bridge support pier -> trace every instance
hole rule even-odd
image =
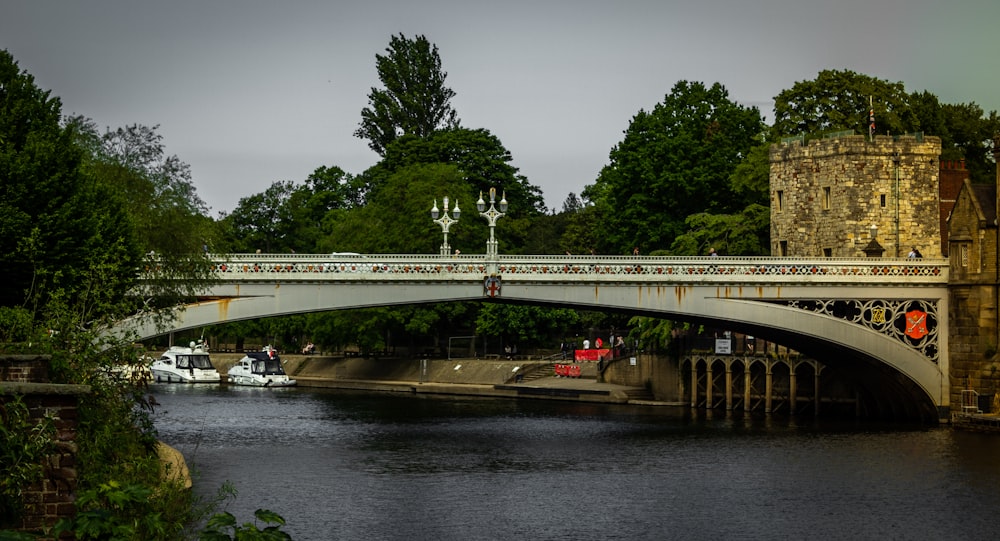
[[[697,405],[697,396],[698,392],[697,375],[697,364],[692,361],[691,368],[691,407],[696,409]]]
[[[790,371],[789,382],[789,413],[793,416],[796,412],[797,392],[796,377],[796,373],[793,365]]]
[[[726,376],[726,410],[729,411],[733,410],[733,380],[732,369],[731,364],[727,364],[725,378]]]
[[[765,413],[770,414],[772,410],[773,375],[772,366],[771,362],[766,364],[765,387]]]
[[[746,366],[744,373],[744,412],[751,412],[751,389],[752,383],[750,367]]]

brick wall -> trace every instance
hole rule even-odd
[[[55,431],[55,451],[46,458],[44,479],[26,488],[24,492],[24,513],[19,524],[12,525],[15,529],[38,532],[44,527],[51,527],[59,518],[72,516],[75,512],[74,504],[77,481],[76,459],[77,447],[75,442],[77,430],[79,397],[90,392],[89,385],[62,385],[48,383],[48,359],[40,356],[9,355],[0,357],[0,403],[5,403],[15,396],[20,396],[27,407],[31,418],[38,421],[48,416],[53,420]]]

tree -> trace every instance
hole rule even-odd
[[[549,308],[537,306],[490,303],[483,306],[476,319],[476,335],[487,337],[500,337],[505,344],[516,345],[520,348],[534,347],[547,345],[552,346],[553,337],[565,336],[580,324],[581,316],[576,310],[561,308]]]
[[[120,195],[89,178],[83,169],[84,152],[76,143],[75,128],[61,126],[61,102],[36,86],[32,75],[21,71],[8,51],[0,51],[0,261],[4,269],[4,282],[0,290],[0,306],[10,307],[25,306],[35,315],[55,296],[61,296],[89,306],[82,311],[92,318],[100,317],[91,295],[97,286],[112,297],[124,298],[132,285],[141,255],[131,222],[122,208]]]
[[[890,133],[898,134],[905,133],[915,123],[909,106],[909,97],[900,81],[894,83],[846,70],[822,70],[815,80],[797,82],[789,89],[783,90],[774,99],[775,120],[772,129],[777,137],[800,134],[816,135],[826,131],[853,130],[857,133],[867,134],[869,130],[869,111],[874,107],[876,132],[881,134]]]
[[[595,203],[598,221],[594,223],[599,244],[598,249],[605,253],[625,253],[637,245],[645,252],[668,246],[685,230],[684,220],[688,215],[700,212],[730,213],[744,206],[733,195],[730,178],[735,168],[758,142],[758,136],[765,128],[757,108],[747,108],[731,101],[725,88],[717,83],[709,87],[697,82],[679,81],[661,103],[650,112],[642,110],[633,118],[622,141],[611,150],[609,163],[601,172],[595,184],[585,188],[583,195]]]
[[[155,254],[157,266],[161,269],[160,276],[169,280],[146,279],[145,285],[151,297],[155,296],[158,305],[173,305],[180,297],[193,295],[209,278],[209,268],[203,260],[205,249],[217,244],[216,226],[207,215],[209,209],[198,195],[191,179],[190,166],[174,155],[167,155],[166,148],[157,126],[149,127],[136,124],[100,133],[92,120],[79,116],[69,119],[68,124],[75,130],[77,142],[87,150],[83,170],[99,185],[116,194],[133,227],[142,253]]]
[[[378,192],[388,176],[409,165],[441,163],[454,165],[461,171],[475,193],[487,193],[491,187],[506,195],[511,204],[511,213],[522,216],[539,214],[545,211],[544,201],[540,189],[533,185],[510,164],[512,156],[497,137],[484,129],[453,128],[434,132],[424,137],[406,135],[398,138],[387,147],[384,159],[369,171],[368,175],[371,180],[372,192]]]
[[[293,224],[291,209],[289,202],[295,192],[294,182],[288,181],[275,181],[262,193],[255,194],[241,198],[233,212],[224,218],[231,248],[238,252],[253,252],[259,249],[265,253],[289,252],[292,239],[290,232]]]
[[[714,247],[720,254],[731,256],[753,256],[768,255],[770,251],[769,237],[770,231],[770,216],[769,207],[757,204],[751,204],[737,214],[716,214],[700,213],[689,216],[686,221],[687,231],[676,238],[669,251],[671,255],[705,255],[709,247]]]
[[[567,213],[577,212],[582,211],[584,206],[583,202],[574,192],[570,192],[567,197],[563,204],[562,208],[562,212]]]
[[[433,45],[422,34],[410,40],[402,34],[392,36],[385,55],[376,55],[376,68],[384,89],[372,87],[369,97],[369,106],[362,109],[362,119],[354,136],[369,140],[369,147],[380,155],[384,155],[387,145],[401,135],[427,136],[437,129],[458,127],[460,121],[449,103],[456,93],[444,85],[447,74],[442,69],[437,47]]]

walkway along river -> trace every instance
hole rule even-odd
[[[421,393],[376,393],[317,388],[257,389],[218,385],[153,384],[150,391],[159,403],[153,418],[162,440],[182,451],[195,472],[195,491],[209,497],[228,479],[240,493],[229,509],[241,521],[251,520],[254,509],[267,507],[285,517],[294,539],[568,539],[993,539],[1000,491],[1000,437],[935,427],[844,423],[821,419],[804,423],[778,417],[692,414],[688,408],[569,401],[428,395]]]

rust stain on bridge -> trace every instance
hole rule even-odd
[[[216,301],[218,304],[218,309],[219,321],[228,321],[228,316],[229,306],[232,300],[231,298],[221,298]]]

